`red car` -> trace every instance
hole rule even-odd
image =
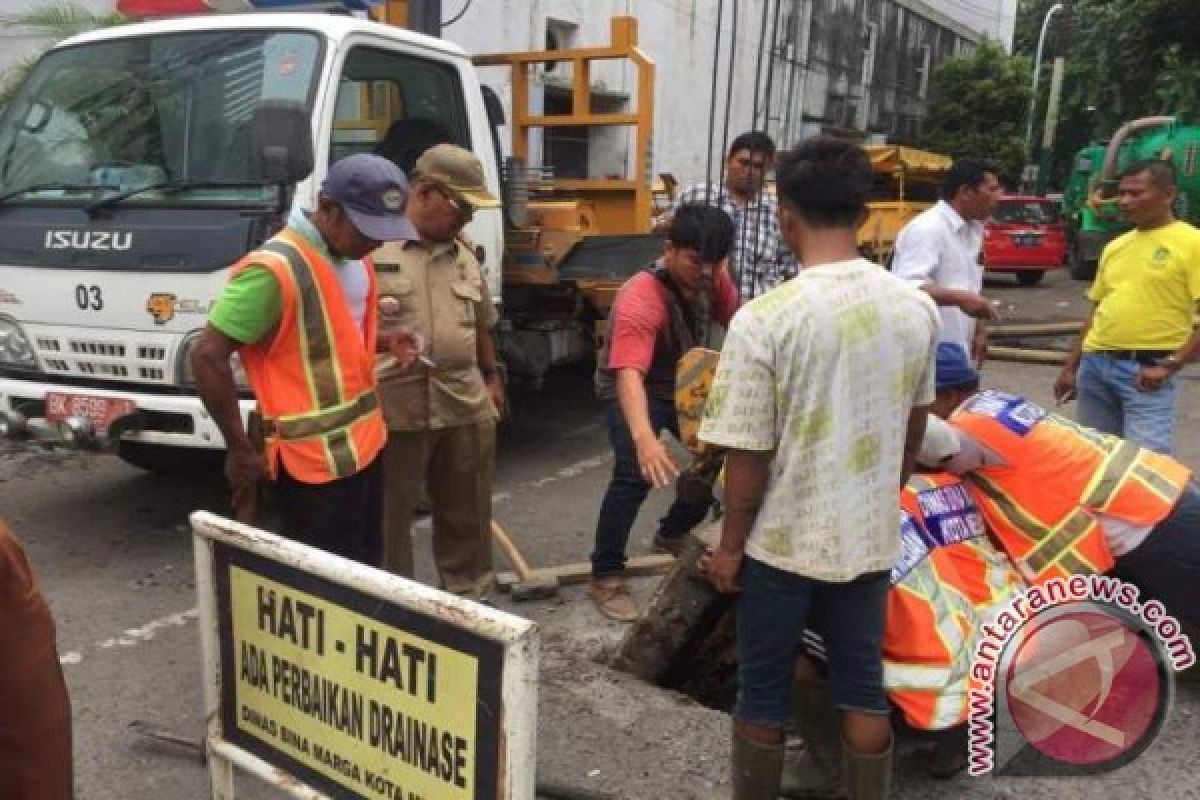
[[[1046,270],[1065,267],[1067,255],[1067,240],[1059,202],[1042,197],[1009,195],[1000,199],[990,219],[986,222],[982,258],[986,270],[1001,272],[1013,272],[1021,286],[1032,286],[1040,282]]]

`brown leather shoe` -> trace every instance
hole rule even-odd
[[[598,610],[607,617],[620,622],[631,622],[637,619],[639,615],[639,611],[622,576],[617,575],[591,579],[589,593]]]

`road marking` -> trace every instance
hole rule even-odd
[[[502,505],[512,500],[515,495],[525,491],[538,490],[561,481],[571,479],[611,463],[613,458],[611,451],[606,451],[567,465],[547,476],[523,483],[511,490],[492,493],[492,505]],[[126,629],[119,634],[95,643],[94,648],[101,650],[132,647],[153,639],[157,631],[187,625],[188,621],[198,618],[198,609],[193,607],[182,611],[166,615],[137,628]],[[80,664],[85,658],[81,651],[68,651],[59,658],[62,665]],[[415,530],[430,529],[432,520],[427,517],[414,524]]]
[[[198,618],[198,608],[194,607],[182,611],[168,614],[151,621],[140,627],[126,629],[117,635],[95,643],[94,648],[101,650],[132,647],[153,639],[159,630],[186,626],[189,620]],[[78,651],[69,651],[60,657],[60,663],[66,665],[80,664],[84,659],[84,654]]]
[[[611,451],[607,450],[601,453],[572,463],[547,476],[529,481],[510,490],[496,492],[492,494],[492,506],[502,505],[512,500],[516,495],[525,491],[539,490],[560,481],[570,479],[611,463],[613,459]],[[413,524],[413,530],[430,530],[433,521],[429,515]]]

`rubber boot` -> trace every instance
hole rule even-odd
[[[938,731],[934,737],[934,747],[925,760],[923,765],[927,774],[931,777],[940,780],[949,780],[968,767],[968,737],[966,723],[946,730]]]
[[[771,745],[760,744],[738,734],[736,729],[733,734],[732,757],[732,800],[778,800],[783,760],[784,747],[782,743]]]
[[[784,797],[799,800],[830,800],[846,797],[841,778],[842,754],[842,716],[833,705],[826,681],[819,679],[796,679],[792,689],[792,708],[796,729],[804,742],[804,749],[796,759],[785,762],[781,792]]]
[[[848,800],[884,800],[889,796],[892,780],[894,736],[886,751],[876,754],[867,754],[855,752],[847,745],[843,744],[843,771],[846,784]]]

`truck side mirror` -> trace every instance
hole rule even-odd
[[[313,170],[315,160],[309,110],[303,103],[285,100],[263,100],[256,108],[252,117],[249,137],[252,163],[257,167],[256,174],[268,183],[283,187],[289,187],[307,177]]]

